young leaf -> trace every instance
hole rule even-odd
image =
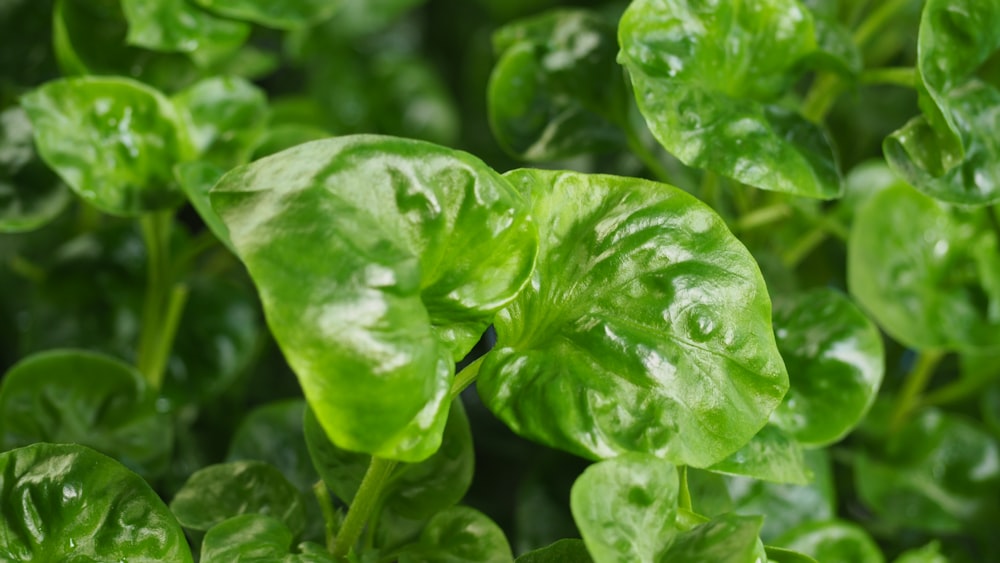
[[[305,439],[303,420],[306,407],[304,401],[296,399],[275,402],[256,408],[245,417],[234,434],[225,461],[252,460],[263,461],[274,466],[294,485],[304,494],[312,494],[312,488],[319,478],[311,460]]]
[[[408,547],[400,554],[399,563],[513,563],[513,556],[502,529],[485,515],[474,509],[462,506],[454,506],[439,513],[430,520],[417,543]]]
[[[4,233],[30,231],[39,228],[53,219],[65,208],[71,199],[64,183],[39,159],[33,144],[32,126],[23,108],[14,105],[0,113],[0,232]]]
[[[824,130],[778,102],[797,78],[804,59],[817,50],[812,14],[796,0],[772,0],[753,2],[688,2],[680,0],[638,0],[631,3],[619,23],[620,62],[628,69],[640,110],[660,144],[686,164],[715,172],[756,187],[823,199],[837,198],[842,190],[834,151]]]
[[[279,561],[283,563],[334,563],[333,556],[321,548],[297,553],[293,547],[294,536],[283,521],[267,515],[255,513],[235,516],[219,523],[208,530],[202,542],[200,562],[205,563],[230,563],[236,561]]]
[[[251,154],[263,134],[267,120],[267,99],[264,92],[246,80],[235,77],[213,77],[198,82],[171,98],[186,126],[195,149],[200,157],[227,170],[238,165],[248,162]]]
[[[39,442],[77,443],[89,446],[115,458],[133,470],[147,477],[158,476],[165,468],[172,445],[172,427],[167,416],[156,411],[156,394],[147,387],[144,379],[133,367],[109,356],[76,350],[54,350],[31,355],[8,370],[0,386],[0,448],[9,449]]]
[[[597,13],[584,10],[558,10],[509,24],[494,33],[493,41],[499,60],[493,70],[487,92],[490,124],[496,138],[507,151],[526,160],[537,161],[553,160],[590,152],[603,152],[625,147],[625,138],[619,124],[627,113],[627,94],[623,80],[614,79],[621,72],[615,60],[618,51],[614,26]],[[611,79],[594,80],[595,75]]]
[[[526,553],[518,557],[515,563],[593,563],[585,544],[581,539],[564,539],[542,548]]]
[[[270,328],[299,379],[306,397],[323,428],[337,447],[410,462],[422,461],[438,449],[448,409],[448,395],[455,363],[473,346],[499,309],[511,301],[528,279],[537,252],[535,227],[528,216],[527,204],[504,178],[470,155],[423,142],[375,136],[352,136],[308,143],[229,172],[210,192],[211,202],[229,228],[233,242],[258,287]]]
[[[972,352],[996,349],[1000,344],[1000,289],[995,272],[1000,271],[1000,255],[997,251],[997,239],[985,210],[948,208],[906,186],[898,185],[886,189],[873,196],[859,211],[849,237],[847,270],[849,291],[888,334],[909,347],[920,349],[934,348]]]
[[[191,156],[190,143],[180,127],[178,117],[171,103],[157,91],[133,80],[112,77],[90,78],[62,79],[48,83],[24,96],[21,101],[33,124],[36,143],[41,156],[80,197],[107,213],[126,216],[175,207],[183,200],[173,176],[172,165]]]
[[[776,545],[796,551],[814,558],[818,561],[849,561],[853,563],[882,563],[886,560],[878,546],[865,530],[856,524],[846,521],[833,520],[825,522],[809,523],[790,530],[775,542]]]
[[[455,400],[451,406],[440,449],[427,459],[416,464],[400,464],[395,470],[382,493],[383,510],[411,520],[423,520],[456,503],[464,496],[472,481],[474,457],[469,424],[460,400]],[[366,472],[370,456],[342,450],[330,443],[312,411],[307,411],[304,422],[306,442],[314,465],[330,490],[347,505],[351,503]]]
[[[541,227],[541,249],[531,283],[495,321],[499,342],[481,366],[477,388],[487,406],[517,433],[588,458],[604,458],[628,451],[649,452],[677,463],[703,467],[719,461],[746,443],[763,425],[787,389],[788,380],[771,331],[770,301],[755,261],[712,210],[679,189],[638,179],[535,170],[516,170],[507,175],[531,200],[534,218]]]
[[[122,8],[129,25],[127,40],[128,44],[166,52],[185,52],[204,63],[237,50],[246,40],[250,33],[250,26],[245,23],[220,18],[199,8],[186,0],[122,0]]]
[[[295,535],[301,534],[305,526],[305,514],[302,499],[297,489],[287,481],[278,469],[266,463],[254,461],[236,461],[208,466],[194,473],[177,493],[170,504],[170,508],[183,527],[197,531],[205,531],[232,517],[245,514],[262,514],[272,516],[282,522]]]
[[[806,465],[802,446],[794,437],[776,425],[769,422],[744,446],[725,459],[708,467],[710,470],[733,475],[743,475],[776,483],[807,484],[811,478]]]
[[[197,4],[212,11],[231,18],[250,21],[268,27],[279,29],[295,29],[316,24],[332,16],[341,6],[342,0],[285,0],[281,2],[273,2],[265,0],[193,0]]]
[[[0,557],[5,561],[69,561],[73,560],[154,562],[161,561],[192,562],[192,557],[182,530],[163,502],[144,480],[112,459],[80,445],[36,444],[0,453],[0,504],[3,508],[3,516],[0,520]]]

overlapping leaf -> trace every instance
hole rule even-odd
[[[246,23],[220,18],[199,8],[187,0],[122,0],[122,8],[129,25],[127,40],[129,44],[159,51],[189,53],[197,60],[207,63],[220,56],[226,55],[239,48],[250,35],[250,26]]]
[[[650,452],[678,463],[705,466],[721,460],[743,445],[761,428],[787,389],[787,376],[771,332],[770,303],[756,263],[711,209],[676,188],[637,179],[520,169],[507,175],[529,197],[543,240],[531,284],[495,320],[499,343],[482,364],[477,387],[487,406],[519,434],[586,457],[603,458],[629,451]]]
[[[804,60],[817,51],[812,14],[797,0],[772,0],[752,2],[690,2],[679,0],[638,0],[631,3],[619,24],[620,62],[628,69],[639,107],[659,143],[686,164],[715,172],[756,187],[823,199],[837,198],[842,190],[834,151],[824,130],[778,102],[798,77]]]
[[[497,311],[511,301],[529,277],[537,250],[535,228],[528,216],[527,205],[509,183],[471,155],[422,142],[374,136],[355,136],[308,143],[227,173],[210,194],[211,202],[228,226],[232,240],[259,288],[268,322],[298,378],[317,418],[337,447],[407,461],[424,460],[438,448],[448,409],[447,401],[454,365],[476,342]]]
[[[472,508],[461,506],[454,506],[438,514],[431,519],[422,533],[418,542],[408,547],[400,554],[399,563],[445,562],[452,563],[513,563],[513,556],[502,529],[486,515]]]
[[[776,540],[776,544],[815,558],[818,561],[848,561],[860,563],[883,563],[885,559],[877,544],[865,530],[856,524],[846,521],[833,520],[824,522],[809,523],[790,530],[783,536]]]
[[[340,7],[342,2],[338,0],[285,0],[281,2],[274,2],[266,0],[194,0],[195,3],[207,9],[231,18],[250,21],[268,27],[280,29],[294,29],[318,23],[332,16]]]
[[[334,563],[333,556],[322,546],[310,543],[294,546],[294,536],[285,523],[278,519],[264,514],[252,513],[232,517],[217,524],[207,531],[202,544],[200,561],[204,563],[230,563],[236,561],[279,561],[283,563]]]
[[[13,106],[0,113],[0,232],[17,232],[33,230],[51,221],[71,200],[69,191],[56,175],[46,167],[37,154],[33,144],[32,126],[24,110],[17,106]]]
[[[192,143],[200,158],[207,160],[227,170],[238,165],[246,163],[263,134],[267,120],[267,98],[263,91],[244,79],[233,77],[213,77],[199,81],[171,98],[188,130]]]

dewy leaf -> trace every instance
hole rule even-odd
[[[182,530],[160,498],[143,479],[108,457],[80,445],[36,444],[0,453],[0,559],[7,561],[109,561],[152,562],[162,561],[191,562],[192,557]]]
[[[477,387],[486,405],[517,433],[585,457],[604,458],[628,451],[649,452],[676,463],[703,467],[721,460],[748,442],[765,423],[787,389],[788,381],[771,329],[770,300],[755,261],[712,210],[678,188],[632,178],[519,169],[506,175],[529,197],[543,240],[532,282],[495,321],[498,343],[481,366]]]
[[[455,363],[469,351],[500,309],[511,301],[528,279],[537,253],[536,231],[525,201],[506,180],[469,154],[418,141],[363,135],[307,143],[229,172],[210,193],[211,202],[230,230],[232,240],[259,290],[270,328],[299,379],[308,402],[328,435],[337,447],[410,462],[424,460],[438,449],[448,409],[447,400]]]
[[[267,0],[193,0],[196,4],[215,12],[231,18],[250,21],[266,27],[281,29],[293,29],[316,24],[332,16],[341,6],[342,0],[286,0],[279,2]]]
[[[39,442],[77,443],[89,446],[115,458],[133,470],[147,477],[157,476],[165,469],[172,446],[172,426],[167,415],[157,412],[155,405],[156,395],[147,387],[143,378],[134,368],[112,357],[78,350],[51,350],[27,357],[8,370],[0,385],[0,448],[9,449]]]
[[[460,400],[456,399],[451,408],[439,450],[423,462],[398,465],[381,495],[384,510],[412,520],[423,520],[458,502],[465,495],[472,481],[474,458],[469,423]],[[351,504],[369,465],[370,456],[341,450],[331,443],[318,423],[314,414],[308,411],[304,422],[306,442],[314,465],[330,490],[346,504]]]
[[[315,551],[308,553],[297,553],[293,545],[295,536],[281,520],[262,514],[244,514],[226,520],[214,526],[206,532],[202,545],[200,562],[205,563],[231,563],[237,561],[279,561],[283,563],[334,563],[332,555]]]
[[[222,243],[235,255],[236,251],[231,241],[228,229],[211,205],[208,194],[210,190],[227,171],[207,161],[200,160],[177,164],[174,170],[178,183],[190,202],[206,225],[221,243]]]
[[[32,122],[37,146],[42,157],[79,196],[106,212],[126,217],[177,206],[182,200],[182,194],[176,185],[172,172],[173,164],[191,157],[191,147],[171,103],[156,90],[129,79],[110,77],[65,78],[48,83],[24,96],[21,101]]]
[[[462,506],[454,506],[439,513],[430,520],[422,533],[418,542],[408,547],[400,554],[399,563],[513,563],[513,555],[502,529],[485,515],[474,509]]]
[[[805,58],[817,51],[812,14],[796,0],[771,0],[751,2],[691,2],[679,0],[635,0],[624,13],[619,26],[620,62],[628,69],[639,107],[654,135],[665,148],[687,165],[702,168],[759,188],[824,199],[837,198],[842,190],[834,149],[823,129],[778,102],[797,79]]]
[[[585,10],[557,10],[506,25],[494,34],[493,41],[499,60],[493,70],[488,87],[488,110],[491,127],[499,143],[512,154],[531,161],[553,160],[591,152],[605,152],[626,146],[620,123],[627,113],[627,92],[615,59],[618,51],[614,25],[597,13]]]
[[[885,560],[878,546],[865,530],[856,524],[846,521],[833,520],[825,522],[809,523],[789,531],[774,543],[779,546],[803,553],[821,562],[832,561],[840,561],[856,563],[883,563]]]
[[[795,438],[770,422],[745,445],[727,458],[708,467],[710,470],[733,475],[743,475],[777,483],[805,484],[809,482],[810,476],[806,464],[802,447]]]
[[[585,544],[581,539],[562,539],[548,546],[523,554],[516,559],[516,563],[593,563]]]
[[[873,403],[883,377],[885,361],[881,335],[872,323],[846,296],[832,289],[822,288],[775,300],[773,321],[778,345],[789,373],[790,389],[771,419],[774,424],[793,435],[800,444],[812,447],[825,446],[842,438],[859,422]]]
[[[267,120],[267,98],[262,90],[242,78],[216,76],[200,81],[174,96],[172,100],[188,129],[191,140],[200,158],[207,160],[227,170],[246,163],[264,132]]]
[[[34,147],[32,125],[22,107],[13,106],[0,113],[0,232],[4,233],[30,231],[39,228],[53,219],[65,208],[71,199],[65,185],[40,159]]]
[[[204,531],[232,517],[244,514],[262,514],[272,516],[284,523],[295,535],[301,534],[305,525],[305,515],[303,502],[298,490],[288,482],[278,469],[266,463],[255,461],[237,461],[208,466],[194,473],[177,493],[169,506],[183,527],[191,530]]]
[[[195,57],[209,52],[214,56],[229,54],[238,49],[250,35],[250,28],[248,24],[220,18],[199,8],[187,0],[122,0],[122,8],[129,25],[127,40],[129,44],[158,51],[191,53]]]
[[[937,348],[970,352],[996,350],[1000,344],[1000,290],[993,278],[1000,269],[997,239],[985,210],[949,208],[904,185],[897,185],[877,193],[859,210],[848,241],[848,286],[853,297],[891,337],[916,350]]]

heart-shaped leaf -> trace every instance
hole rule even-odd
[[[37,444],[0,453],[0,505],[3,515],[0,519],[0,557],[5,561],[118,561],[153,562],[162,561],[191,562],[192,558],[184,533],[164,503],[143,479],[112,459],[80,445]]]
[[[619,23],[620,62],[628,69],[638,105],[653,134],[665,148],[687,165],[702,168],[759,188],[824,199],[837,198],[842,191],[834,150],[824,130],[778,102],[801,73],[803,61],[817,50],[812,14],[797,0],[763,0],[752,2],[691,2],[683,0],[635,0],[629,6]]]
[[[400,554],[399,563],[513,563],[513,556],[502,529],[485,515],[474,509],[462,506],[455,506],[437,514],[431,519],[422,533],[418,542],[408,547]]]
[[[423,142],[375,136],[350,136],[308,143],[229,172],[210,193],[211,202],[230,230],[232,240],[259,289],[268,323],[304,390],[305,396],[327,434],[338,447],[411,462],[425,459],[438,449],[448,409],[448,395],[455,363],[469,351],[500,309],[513,299],[529,277],[537,251],[536,232],[524,200],[507,181],[471,155]]]
[[[771,329],[770,300],[755,261],[711,209],[677,188],[638,179],[535,170],[517,170],[507,175],[530,199],[542,242],[533,280],[516,301],[496,318],[497,346],[482,363],[477,388],[487,406],[518,434],[586,457],[604,458],[628,451],[649,452],[680,464],[706,466],[719,461],[745,444],[763,426],[787,389],[788,381]]]
[[[236,561],[279,561],[283,563],[334,563],[333,556],[321,546],[314,544],[305,544],[293,548],[294,536],[284,522],[273,517],[257,513],[235,516],[219,523],[208,530],[203,539],[200,561],[204,563],[230,563]]]

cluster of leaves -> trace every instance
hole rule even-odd
[[[938,562],[1000,560],[993,527],[1000,509],[1000,0],[815,0],[587,2],[464,0],[13,0],[0,7],[0,34],[19,45],[0,54],[0,310],[5,375],[0,380],[0,554],[4,560],[321,561],[596,561]]]

